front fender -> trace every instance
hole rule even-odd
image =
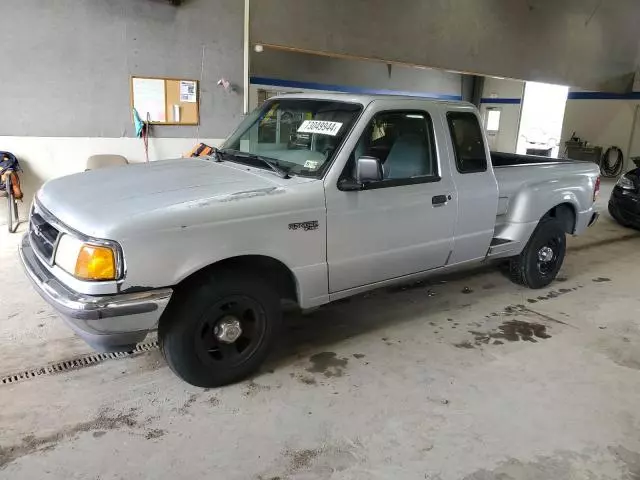
[[[260,256],[272,258],[283,264],[293,272],[298,288],[300,303],[305,306],[327,295],[326,252],[326,210],[324,204],[324,190],[321,182],[312,182],[304,185],[293,186],[277,194],[247,197],[232,201],[215,201],[160,210],[141,218],[130,228],[135,228],[136,234],[119,239],[124,255],[127,273],[121,286],[122,290],[133,288],[158,288],[175,286],[197,271],[224,260],[241,256]],[[313,228],[291,228],[312,221]]]

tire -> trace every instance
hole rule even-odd
[[[539,289],[548,286],[556,277],[562,265],[566,251],[566,237],[565,232],[560,222],[553,218],[547,217],[541,220],[521,254],[510,259],[509,270],[511,280],[515,283],[534,289]]]
[[[219,272],[203,277],[176,291],[160,322],[158,334],[161,351],[173,372],[190,384],[200,387],[215,387],[237,382],[257,370],[267,356],[280,327],[282,316],[279,297],[269,284],[256,276],[232,272]],[[232,328],[237,319],[242,332],[236,340],[230,341],[237,332]],[[225,330],[232,333],[226,340],[220,338]]]

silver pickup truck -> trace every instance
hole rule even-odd
[[[598,167],[592,164],[489,152],[477,111],[471,104],[412,98],[321,94],[302,94],[276,97],[248,116],[212,157],[161,161],[85,172],[49,181],[37,193],[20,251],[25,270],[39,292],[86,342],[99,350],[127,350],[157,328],[162,352],[173,371],[192,385],[217,386],[243,378],[258,367],[277,338],[283,300],[293,300],[304,310],[372,289],[494,259],[509,259],[512,280],[532,288],[543,288],[554,279],[564,260],[566,234],[580,234],[598,218],[593,205],[599,189]]]

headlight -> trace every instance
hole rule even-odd
[[[70,235],[65,234],[59,240],[56,252],[55,260],[55,264],[67,272],[73,275],[77,278],[85,280],[113,280],[117,278],[116,263],[116,256],[114,250],[107,246],[85,243]]]
[[[621,176],[617,182],[617,186],[625,190],[634,190],[636,189],[635,185],[633,181],[627,177],[623,175],[624,176]]]

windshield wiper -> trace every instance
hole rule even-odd
[[[221,150],[216,147],[211,147],[212,151],[210,155],[207,155],[203,158],[209,158],[213,160],[214,162],[219,163],[223,161],[222,154]]]
[[[229,149],[225,149],[221,151],[224,154],[228,154],[234,157],[241,158],[246,158],[261,161],[269,167],[280,177],[284,179],[290,178],[290,175],[273,161],[265,157],[255,154],[243,152],[238,151]]]

